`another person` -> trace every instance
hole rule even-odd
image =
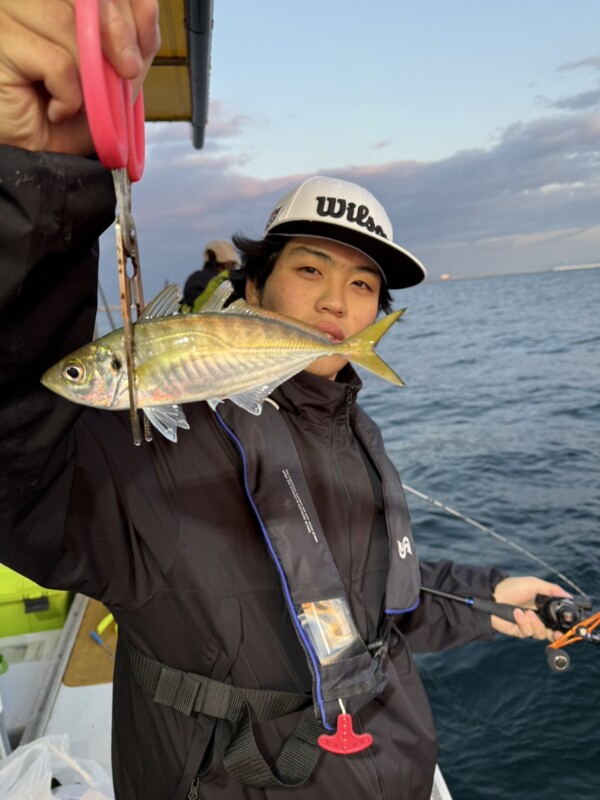
[[[436,757],[436,739],[431,712],[410,651],[438,650],[502,633],[540,639],[554,636],[533,612],[516,611],[513,624],[419,592],[420,585],[532,607],[536,593],[564,595],[560,587],[532,577],[508,578],[500,569],[418,562],[400,480],[385,453],[378,429],[355,402],[361,383],[351,366],[337,356],[322,358],[279,388],[258,418],[225,401],[214,413],[204,402],[185,406],[190,427],[174,445],[156,434],[153,443],[133,446],[128,413],[100,411],[71,404],[43,388],[38,380],[47,367],[92,337],[97,293],[97,238],[114,220],[115,197],[110,173],[91,157],[78,81],[71,8],[65,2],[0,0],[0,499],[0,560],[44,585],[81,592],[104,602],[120,625],[114,675],[113,770],[117,800],[193,800],[359,799],[429,800]],[[256,241],[236,237],[248,274],[247,301],[308,322],[338,340],[365,328],[389,302],[389,290],[416,284],[425,274],[418,260],[393,242],[390,222],[376,198],[356,185],[325,178],[302,183],[277,205],[264,237]],[[103,20],[104,48],[120,73],[140,80],[157,45],[155,3],[110,4],[113,20]],[[349,757],[321,750],[315,737],[334,725],[339,707],[350,711],[355,731],[373,735],[372,746]]]
[[[182,304],[188,309],[194,311],[199,309],[203,303],[203,295],[209,284],[213,279],[218,277],[223,279],[231,278],[233,272],[240,268],[240,257],[233,245],[228,240],[214,240],[207,245],[204,252],[204,264],[202,269],[192,273],[185,282]]]

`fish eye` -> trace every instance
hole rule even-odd
[[[123,365],[121,360],[116,356],[114,356],[111,362],[111,367],[117,372],[121,370]]]
[[[64,377],[73,383],[78,384],[82,383],[85,378],[85,369],[82,363],[78,361],[71,361],[66,364],[63,370]]]

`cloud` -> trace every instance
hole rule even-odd
[[[596,108],[600,105],[600,89],[596,89],[569,96],[564,98],[560,98],[546,104],[555,108],[570,111],[578,111],[587,109]]]
[[[379,150],[381,150],[389,148],[392,144],[391,140],[384,140],[386,141],[381,141],[377,142],[372,145],[372,149]]]
[[[380,166],[367,165],[330,169],[325,166],[322,172],[363,184],[383,203],[393,223],[395,239],[422,259],[432,277],[447,272],[458,275],[476,275],[550,268],[557,264],[597,262],[600,245],[597,210],[600,206],[600,115],[588,111],[539,118],[529,123],[515,123],[500,132],[490,148],[460,151],[445,159],[430,162],[392,161]],[[168,279],[182,284],[189,273],[199,267],[206,240],[227,237],[238,231],[259,237],[277,199],[307,174],[286,174],[266,180],[248,176],[240,171],[249,154],[227,145],[235,125],[231,124],[224,124],[201,152],[192,149],[186,124],[170,124],[149,128],[147,166],[142,182],[133,188],[133,208],[138,230],[143,275],[148,298],[157,292]],[[116,271],[112,233],[103,237],[102,275],[107,293],[116,297]]]
[[[580,111],[597,108],[600,104],[600,88],[597,88],[553,100],[544,100],[546,106],[568,111]],[[600,56],[598,57],[591,57],[572,62],[567,62],[560,65],[557,69],[558,72],[570,72],[582,70],[591,70],[594,72],[600,72]]]
[[[218,100],[214,100],[210,104],[208,117],[209,127],[207,130],[207,136],[212,140],[233,137],[241,135],[250,126],[257,123],[259,120],[243,114],[228,114],[222,103]]]
[[[558,71],[571,71],[586,68],[591,68],[600,71],[600,56],[596,57],[589,57],[573,62],[565,62],[558,67]]]

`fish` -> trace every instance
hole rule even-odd
[[[180,404],[205,400],[214,410],[220,401],[228,399],[252,414],[260,415],[264,403],[275,388],[320,357],[338,354],[396,385],[403,386],[404,382],[374,351],[374,346],[406,310],[402,309],[385,316],[366,329],[342,341],[333,341],[327,334],[305,323],[246,303],[242,298],[226,305],[234,287],[228,281],[220,285],[198,313],[179,313],[179,290],[175,284],[168,285],[145,309],[133,326],[134,360],[138,407],[165,437],[176,443],[178,428],[190,428]],[[43,374],[41,381],[46,388],[73,402],[98,409],[124,410],[129,408],[128,380],[123,332],[121,328],[89,343],[62,359]]]

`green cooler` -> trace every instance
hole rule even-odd
[[[66,618],[73,593],[43,588],[27,578],[0,564],[0,638],[10,636],[62,628]]]

